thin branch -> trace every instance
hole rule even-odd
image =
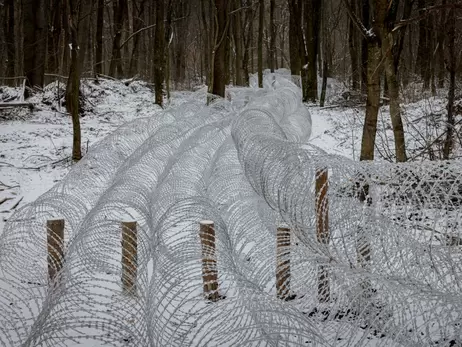
[[[372,37],[370,32],[364,25],[360,19],[353,10],[347,0],[343,0],[343,2],[346,8],[350,18],[366,40],[370,40]]]
[[[416,17],[410,19],[404,20],[402,20],[397,23],[392,31],[396,31],[402,27],[422,20],[429,16],[431,12],[436,11],[442,10],[450,8],[454,10],[458,9],[462,9],[462,1],[457,3],[431,6],[424,9],[422,14]]]
[[[155,27],[156,25],[157,24],[153,24],[146,27],[140,29],[133,33],[120,45],[120,49],[121,49],[136,35],[142,32],[150,29]]]

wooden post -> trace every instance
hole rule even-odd
[[[64,233],[65,221],[62,219],[58,219],[54,220],[47,220],[47,239],[48,261],[48,274],[49,282],[52,283],[56,278],[56,277],[61,270],[63,266],[64,258]]]
[[[215,302],[220,299],[218,281],[218,275],[216,255],[215,236],[214,222],[205,220],[200,222],[200,236],[202,252],[202,266],[203,288],[205,299]]]
[[[322,244],[327,245],[329,242],[330,236],[328,222],[328,169],[322,169],[316,171],[316,183],[315,181],[316,199],[315,205],[317,224],[317,241]],[[323,303],[330,302],[330,287],[327,269],[325,265],[320,265],[318,269],[318,300]]]
[[[132,221],[130,222],[122,222],[122,288],[124,293],[136,294],[137,266],[137,221]]]
[[[277,233],[276,258],[276,284],[277,298],[285,300],[289,300],[293,298],[290,294],[290,279],[291,275],[290,266],[290,256],[291,236],[291,232],[289,228],[283,227],[277,227]]]

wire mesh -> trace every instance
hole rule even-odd
[[[460,161],[395,164],[355,162],[341,156],[329,155],[309,143],[312,119],[301,101],[300,91],[289,75],[266,74],[263,89],[249,88],[231,89],[229,100],[218,99],[205,107],[205,95],[199,94],[177,107],[128,123],[93,147],[64,180],[34,202],[17,211],[7,224],[0,238],[0,346],[284,346],[453,346],[462,343],[461,238],[462,168]],[[48,253],[47,220],[64,219],[63,248]],[[219,294],[212,299],[204,294],[205,274],[217,274],[217,284],[210,287]],[[213,221],[214,233],[201,246],[200,221]],[[58,274],[50,279],[49,266],[59,266]],[[122,223],[133,222],[131,227],[124,235]]]

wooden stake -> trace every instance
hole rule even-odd
[[[202,252],[202,266],[203,288],[205,299],[215,302],[220,299],[218,281],[218,276],[216,255],[214,221],[200,221],[200,236]]]
[[[330,236],[328,222],[328,169],[323,169],[321,170],[317,170],[315,187],[316,191],[316,203],[317,233],[317,239],[319,243],[326,245],[329,243]],[[318,297],[319,301],[325,303],[330,301],[330,288],[327,268],[323,265],[320,265],[318,271]]]
[[[288,300],[291,298],[290,291],[290,279],[291,275],[290,266],[290,256],[291,236],[291,232],[289,228],[279,227],[277,230],[276,261],[276,285],[277,297],[284,300]]]
[[[64,233],[65,221],[62,219],[55,220],[47,220],[47,238],[48,260],[48,274],[49,282],[52,283],[56,278],[56,277],[61,270],[63,266],[64,258]]]
[[[123,292],[132,294],[136,294],[137,266],[137,221],[132,221],[130,222],[122,222],[122,286]]]

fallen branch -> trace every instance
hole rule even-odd
[[[19,187],[19,185],[11,186],[4,183],[0,181],[0,185],[5,187],[11,189]]]
[[[6,198],[4,198],[0,200],[0,205],[1,205],[5,202],[9,200],[11,200],[14,198],[8,197]]]
[[[21,197],[12,207],[10,210],[11,211],[17,208],[20,203],[23,199],[25,197]]]
[[[32,109],[34,108],[34,104],[26,102],[3,102],[1,103],[0,104],[0,109],[6,108],[21,107],[28,107],[31,109]]]

